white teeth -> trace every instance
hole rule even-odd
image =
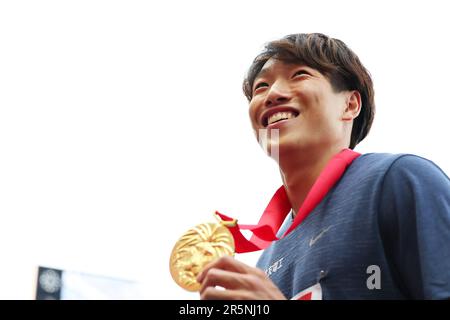
[[[278,112],[272,115],[268,118],[268,125],[269,125],[278,121],[283,120],[294,118],[297,116],[292,112],[288,111],[286,112]]]

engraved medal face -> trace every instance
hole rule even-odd
[[[235,251],[234,239],[231,233],[226,226],[218,223],[203,223],[187,231],[176,243],[172,251],[170,259],[170,270],[172,277],[177,284],[189,291],[199,291],[200,285],[196,280],[197,277],[207,264],[223,256],[228,255],[233,256]]]

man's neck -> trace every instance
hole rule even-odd
[[[286,192],[292,207],[294,216],[295,216],[303,203],[308,193],[317,179],[318,177],[332,157],[347,147],[336,146],[336,147],[326,149],[315,152],[308,152],[308,156],[306,158],[304,152],[300,152],[298,156],[294,154],[284,157],[287,161],[281,161],[281,156],[279,164],[281,176],[286,190]]]

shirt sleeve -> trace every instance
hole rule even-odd
[[[380,195],[379,210],[379,225],[384,248],[390,268],[396,282],[407,298],[414,299],[450,299],[450,179],[439,167],[429,160],[413,155],[403,155],[396,159],[385,174]]]

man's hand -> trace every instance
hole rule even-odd
[[[257,268],[251,267],[228,256],[225,256],[207,265],[197,278],[197,280],[201,285],[200,294],[200,298],[206,300],[214,299],[225,300],[267,300],[271,299],[278,300],[284,300],[286,299],[278,288],[266,275],[263,271]],[[217,286],[223,287],[226,290],[214,288]]]

